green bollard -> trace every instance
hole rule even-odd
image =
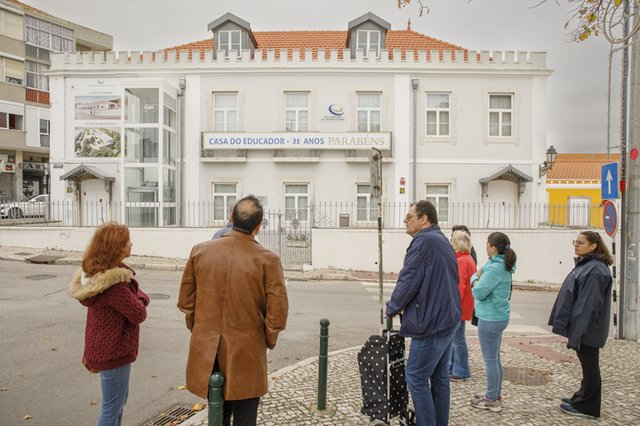
[[[224,403],[223,394],[224,376],[219,372],[214,372],[211,376],[209,381],[208,402],[208,426],[223,426],[223,405]]]
[[[328,353],[328,329],[330,322],[327,318],[320,321],[320,347],[319,360],[318,383],[317,411],[321,411],[326,409],[327,379]]]

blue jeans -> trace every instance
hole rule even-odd
[[[121,426],[124,407],[128,396],[129,380],[131,368],[131,364],[127,364],[110,370],[100,371],[102,394],[101,412],[98,421],[98,426]]]
[[[412,338],[406,370],[406,375],[408,387],[411,394],[415,410],[417,426],[448,425],[450,402],[450,382],[448,372],[448,364],[451,354],[451,344],[457,325],[433,335],[422,338]]]
[[[501,396],[501,388],[503,380],[503,368],[500,357],[500,348],[502,339],[502,335],[510,320],[498,321],[486,321],[479,318],[478,325],[478,335],[486,370],[487,386],[486,394],[489,399],[494,401]]]
[[[452,352],[450,360],[449,369],[450,374],[457,377],[468,378],[471,376],[468,359],[468,349],[465,332],[465,321],[461,320],[457,328],[452,341]]]

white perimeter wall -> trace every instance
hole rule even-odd
[[[507,230],[507,234],[518,257],[517,268],[514,279],[518,281],[531,280],[554,283],[561,283],[574,264],[572,242],[580,231],[574,230],[535,231],[531,230]],[[378,249],[377,230],[335,230],[313,229],[312,267],[316,269],[329,268],[377,271]],[[151,228],[130,228],[134,255],[158,256],[187,259],[193,245],[210,239],[215,229],[187,228]],[[42,227],[19,228],[15,227],[0,227],[0,244],[6,246],[77,251],[84,251],[94,231],[92,228]],[[384,230],[383,235],[383,267],[386,272],[399,272],[410,237],[401,230]],[[472,235],[478,256],[479,264],[484,264],[487,258],[485,251],[486,238],[491,230],[472,230]],[[450,229],[443,229],[446,236],[450,235]],[[605,240],[610,243],[611,239],[605,236]]]

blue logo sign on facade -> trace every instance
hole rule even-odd
[[[618,162],[614,163],[610,163],[602,165],[601,174],[601,197],[603,200],[614,199],[619,199],[619,189],[618,166]]]
[[[603,224],[605,231],[610,237],[614,237],[617,231],[618,223],[618,217],[616,205],[613,201],[608,200],[603,203]]]

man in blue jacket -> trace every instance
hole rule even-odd
[[[407,234],[413,237],[405,255],[404,263],[390,301],[387,304],[387,315],[391,317],[403,312],[400,335],[412,338],[406,370],[407,384],[413,400],[418,426],[435,425],[448,425],[450,402],[450,388],[448,365],[451,353],[451,343],[461,315],[461,305],[458,287],[458,267],[455,253],[449,241],[438,226],[437,211],[432,203],[423,199],[411,205],[410,209],[404,220]]]

